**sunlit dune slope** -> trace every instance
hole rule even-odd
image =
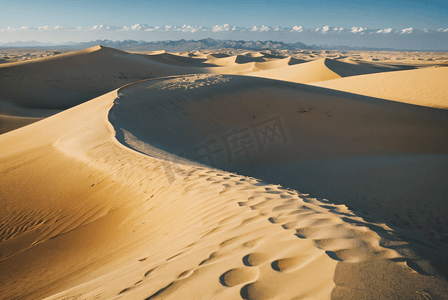
[[[430,68],[373,74],[338,79],[324,82],[314,83],[314,85],[322,87],[379,98],[412,104],[439,108],[448,109],[448,67],[440,67],[438,68]]]
[[[363,220],[344,205],[335,205],[289,189],[207,166],[211,161],[204,153],[204,142],[209,143],[217,166],[267,165],[305,158],[341,157],[367,154],[418,153],[434,154],[446,150],[447,142],[443,140],[436,145],[434,139],[442,133],[437,128],[446,124],[446,112],[389,102],[297,84],[239,76],[193,75],[158,79],[129,85],[36,123],[0,136],[0,206],[0,299],[44,299],[254,299],[331,298],[358,299],[367,295],[373,298],[410,298],[422,291],[436,297],[448,293],[445,281],[414,272],[405,265],[417,260],[392,230]],[[213,152],[234,134],[245,136],[251,130],[265,129],[268,124],[278,134],[262,139],[246,152]],[[425,145],[414,145],[413,139],[421,138],[424,130],[432,130],[434,136],[427,139]],[[405,116],[419,112],[413,123]],[[238,135],[232,147],[242,145]],[[179,153],[198,162],[175,156]]]
[[[370,67],[354,64],[350,64],[327,58],[324,58],[308,62],[269,70],[265,70],[248,74],[247,75],[266,78],[281,80],[299,83],[307,83],[337,79],[343,77],[382,72],[381,70]]]

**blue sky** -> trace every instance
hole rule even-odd
[[[132,1],[126,0],[73,0],[69,1],[59,0],[34,1],[28,0],[0,0],[0,43],[30,40],[46,42],[88,41],[94,39],[121,39],[161,40],[181,38],[193,39],[206,37],[221,38],[237,38],[236,31],[229,31],[220,35],[202,29],[193,34],[184,32],[184,36],[178,33],[170,33],[175,26],[179,28],[184,25],[199,26],[210,29],[217,25],[229,24],[240,29],[265,26],[270,33],[249,35],[245,33],[244,38],[252,39],[267,38],[286,41],[301,41],[308,43],[322,44],[326,42],[321,33],[325,33],[329,43],[337,43],[338,37],[330,34],[334,29],[344,28],[339,32],[346,44],[356,44],[355,37],[361,42],[356,45],[363,46],[366,42],[366,37],[360,38],[362,34],[372,34],[380,30],[390,29],[389,33],[408,34],[414,37],[414,42],[425,44],[425,39],[415,40],[416,32],[439,30],[437,34],[432,36],[431,43],[437,46],[441,46],[439,39],[446,39],[448,33],[440,35],[440,29],[448,29],[448,0],[436,1],[401,1],[393,0],[369,1],[351,0],[343,1],[279,0],[275,1],[257,0],[242,1],[232,0],[223,1],[213,0]],[[285,34],[295,27],[302,26],[304,32],[302,36]],[[136,32],[122,30],[137,24],[145,25]],[[173,26],[170,30],[162,32],[150,29],[167,25]],[[76,28],[92,28],[99,25],[104,25],[101,30],[92,31],[86,30],[72,30]],[[330,30],[313,33],[316,28],[323,28],[328,25]],[[276,26],[289,29],[272,33]],[[356,35],[350,35],[355,27],[363,30],[355,30]],[[384,37],[376,42],[383,43]],[[413,30],[401,32],[409,28]],[[430,48],[431,44],[425,45]]]
[[[399,1],[395,0],[383,1],[361,1],[357,0],[337,1],[303,1],[279,0],[275,1],[257,0],[240,1],[232,0],[221,1],[215,0],[174,0],[170,1],[116,0],[73,0],[69,1],[57,0],[38,1],[32,0],[2,0],[0,14],[0,29],[8,26],[17,27],[25,26],[36,27],[44,25],[69,27],[101,25],[122,26],[139,23],[153,26],[170,25],[200,25],[208,27],[218,24],[232,24],[238,26],[248,26],[259,25],[289,27],[300,25],[308,27],[317,27],[325,25],[346,27],[359,26],[377,28],[388,27],[399,28],[412,27],[418,29],[434,29],[448,26],[448,9],[447,0],[437,1]]]

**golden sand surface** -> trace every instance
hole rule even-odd
[[[81,51],[43,55],[47,51],[0,50],[6,62],[0,63],[0,299],[448,299],[448,251],[448,111],[446,53],[347,51],[248,51],[228,49],[167,53],[163,51],[132,53],[98,45]]]

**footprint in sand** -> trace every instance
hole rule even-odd
[[[252,267],[258,266],[262,264],[268,260],[269,258],[269,256],[267,254],[263,253],[252,253],[243,257],[243,261],[244,265]]]
[[[259,272],[258,268],[235,268],[237,269],[232,269],[226,272],[220,276],[220,282],[223,286],[230,287],[231,287],[255,281],[258,278]]]
[[[311,261],[315,258],[305,255],[298,255],[298,256],[281,259],[276,260],[272,262],[271,266],[275,271],[284,272],[295,270],[305,265],[309,261]]]
[[[259,282],[253,282],[242,287],[242,288],[240,292],[241,297],[246,300],[255,300],[255,299],[259,300],[276,299],[278,299],[274,297],[278,294],[277,293],[276,289],[273,289]]]

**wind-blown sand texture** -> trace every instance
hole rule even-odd
[[[410,72],[438,72],[444,68],[398,71],[396,66],[378,66],[336,61],[326,58],[305,63],[285,56],[277,59],[266,53],[213,54],[133,54],[103,47],[22,63],[0,65],[0,74],[15,78],[30,74],[21,84],[31,90],[19,94],[18,85],[10,86],[1,81],[4,118],[14,115],[39,115],[40,121],[0,135],[0,299],[423,299],[444,299],[448,297],[447,271],[448,235],[447,209],[448,147],[448,110],[426,107],[428,101],[414,105],[272,78],[227,74],[233,69],[235,74],[280,68],[291,71],[290,78],[306,78],[305,74],[294,76],[294,70],[310,70],[309,78],[326,78],[332,72],[341,78],[327,82]],[[416,91],[424,90],[428,83],[423,81]],[[37,69],[43,73],[42,78],[34,78]],[[436,87],[427,94],[441,92]]]

